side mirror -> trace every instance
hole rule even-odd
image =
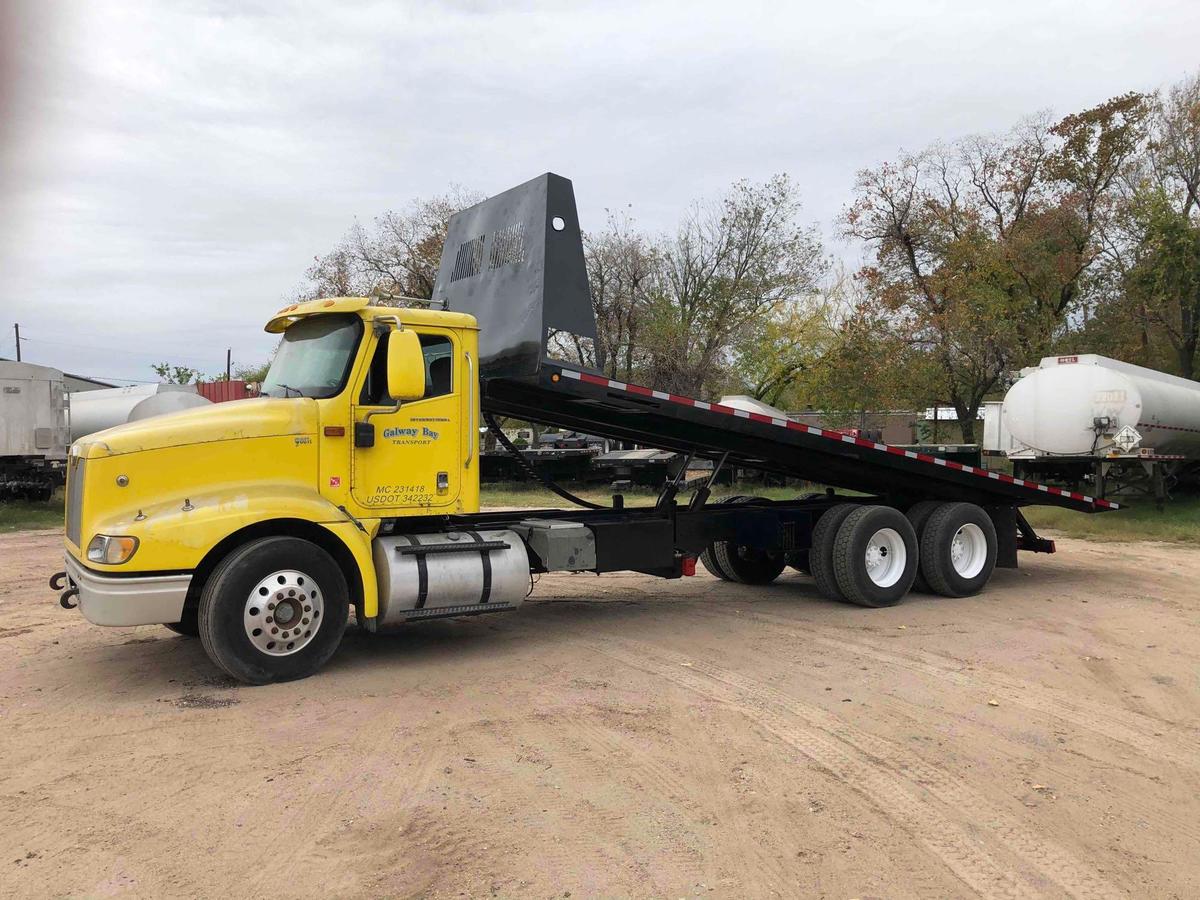
[[[396,403],[419,400],[425,395],[425,374],[424,359],[418,335],[414,331],[404,330],[393,330],[388,338],[387,359],[387,383],[388,393]]]

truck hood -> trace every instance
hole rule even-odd
[[[83,456],[115,455],[218,441],[281,436],[314,435],[317,429],[318,405],[312,398],[254,398],[200,407],[157,416],[117,426],[80,438],[75,444]]]

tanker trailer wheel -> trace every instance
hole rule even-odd
[[[938,594],[951,597],[963,597],[973,595],[982,589],[994,570],[997,553],[997,539],[994,525],[985,511],[977,505],[963,502],[940,505],[928,518],[921,538],[920,553],[922,572],[931,589]]]
[[[201,592],[198,620],[201,641],[211,660],[231,676],[252,685],[303,678],[316,672],[333,654],[341,640],[348,617],[348,588],[341,569],[328,553],[308,540],[278,536],[257,539],[232,551],[215,569]]]
[[[828,599],[843,601],[847,599],[838,586],[834,572],[834,544],[839,528],[848,516],[860,508],[857,504],[838,504],[824,512],[817,521],[812,533],[811,545],[808,555],[809,568],[820,593]]]
[[[863,506],[852,512],[839,527],[833,549],[834,570],[838,586],[849,601],[865,607],[883,607],[895,605],[911,588],[918,566],[918,547],[916,534],[908,518],[897,510],[887,506]]]

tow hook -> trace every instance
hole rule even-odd
[[[71,587],[63,592],[59,599],[60,604],[63,608],[68,610],[75,609],[79,604],[72,602],[72,598],[77,596],[79,592],[78,587]]]
[[[53,591],[61,591],[66,587],[67,581],[67,573],[64,571],[53,574],[49,579],[49,585]]]

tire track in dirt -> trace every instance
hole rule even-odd
[[[596,652],[635,668],[664,678],[688,690],[731,705],[767,731],[818,763],[863,795],[901,828],[912,833],[967,886],[984,897],[1020,897],[1043,891],[1051,882],[1072,896],[1117,898],[1125,894],[1011,817],[994,808],[982,796],[939,769],[890,742],[861,731],[820,708],[803,703],[753,679],[640,642],[594,637],[580,642]],[[1024,863],[1024,872],[998,859],[995,853],[1010,854]],[[953,819],[964,810],[971,810],[971,822],[957,822]],[[986,849],[979,839],[979,825],[993,845]]]
[[[628,784],[633,802],[644,803],[646,793],[666,801],[666,805],[681,804],[695,809],[701,805],[694,800],[694,787],[628,736],[607,725],[598,723],[585,715],[575,714],[569,720],[580,736],[604,749],[605,754],[622,760],[616,774]],[[788,872],[777,854],[766,852],[762,842],[753,838],[750,821],[736,806],[726,803],[715,804],[715,797],[711,794],[705,799],[713,804],[725,834],[735,845],[722,852],[723,861],[735,867],[722,873],[736,879],[740,889],[752,896],[764,896],[789,884]],[[688,882],[702,878],[702,861],[698,859]],[[678,824],[692,835],[697,835],[697,830],[689,820]]]
[[[962,663],[954,658],[915,649],[903,652],[853,636],[833,638],[799,627],[797,622],[786,617],[754,611],[735,615],[700,609],[701,614],[722,618],[751,619],[775,627],[780,626],[797,637],[841,652],[852,651],[885,664],[894,665],[978,692],[986,678],[986,691],[1001,701],[1044,714],[1102,735],[1152,757],[1166,759],[1183,768],[1200,770],[1200,734],[1190,747],[1175,744],[1167,737],[1154,734],[1163,728],[1163,722],[1134,711],[1127,711],[1115,716],[1112,709],[1095,705],[1051,688],[1014,678],[990,669],[985,673],[966,673],[961,670]]]

